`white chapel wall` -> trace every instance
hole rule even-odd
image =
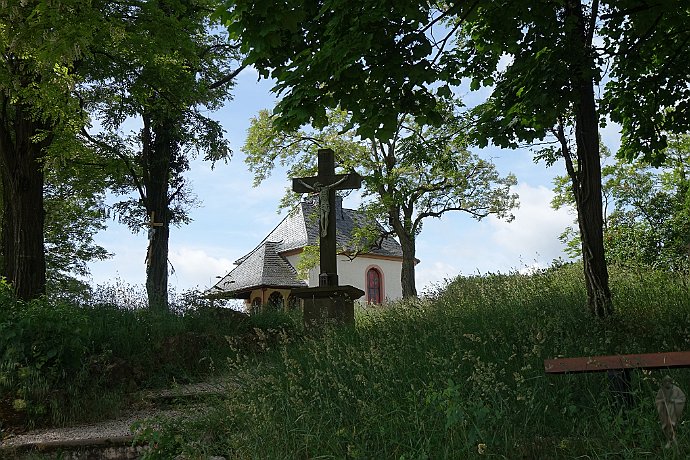
[[[400,260],[393,260],[381,258],[375,258],[364,255],[359,256],[352,260],[344,256],[339,255],[337,259],[338,263],[339,285],[351,285],[360,289],[366,292],[366,272],[371,266],[379,268],[383,274],[383,278],[384,295],[386,300],[396,300],[402,298],[401,273],[402,264]],[[309,278],[308,282],[310,287],[318,286],[319,265],[309,271]],[[366,296],[361,300],[365,301]]]

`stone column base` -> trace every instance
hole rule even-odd
[[[302,299],[303,307],[303,320],[306,327],[320,326],[328,324],[335,324],[340,325],[345,324],[354,325],[354,300],[358,299],[364,295],[364,291],[352,286],[346,286],[302,288],[293,290],[292,293],[296,297]]]

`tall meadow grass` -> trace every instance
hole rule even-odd
[[[255,357],[230,360],[231,372],[243,383],[240,391],[232,391],[207,419],[195,422],[162,424],[168,442],[158,442],[147,457],[165,459],[183,452],[190,459],[216,454],[232,458],[368,458],[427,459],[490,456],[498,458],[686,458],[690,438],[681,426],[676,448],[665,449],[653,402],[661,377],[667,373],[688,391],[690,375],[686,370],[635,372],[633,379],[634,407],[627,408],[610,393],[606,374],[546,376],[542,364],[549,357],[687,350],[690,343],[690,294],[685,280],[663,273],[634,273],[611,270],[617,313],[607,321],[594,318],[585,310],[586,296],[580,267],[568,265],[531,275],[501,274],[458,278],[427,299],[396,303],[387,307],[360,309],[355,327],[328,329],[317,335],[296,338],[286,334],[258,362]]]

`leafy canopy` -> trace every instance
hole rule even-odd
[[[622,125],[622,142],[620,153],[623,157],[631,160],[640,156],[646,161],[659,165],[663,163],[670,133],[681,134],[689,132],[690,123],[690,74],[686,65],[690,58],[690,30],[687,19],[690,15],[690,4],[683,0],[667,0],[650,4],[636,0],[619,0],[611,2],[611,11],[606,15],[602,32],[605,46],[613,57],[610,80],[606,85],[604,103],[612,119]]]
[[[226,10],[221,13],[233,38],[242,39],[242,51],[247,54],[246,63],[255,66],[262,76],[276,78],[274,90],[283,97],[274,111],[282,115],[277,123],[290,132],[308,123],[320,129],[328,124],[327,109],[341,108],[351,113],[352,124],[363,138],[391,139],[396,133],[399,114],[411,114],[421,124],[438,123],[442,120],[436,110],[436,94],[451,94],[447,85],[431,90],[432,83],[443,79],[443,67],[439,55],[433,56],[432,51],[441,49],[449,38],[435,38],[431,33],[439,28],[439,23],[449,12],[423,2],[388,0],[365,0],[354,3],[344,0],[309,1],[291,0],[277,3],[269,0],[234,0],[226,4]]]
[[[511,219],[509,210],[517,204],[516,196],[508,191],[516,182],[515,176],[500,177],[493,164],[469,152],[463,134],[464,120],[448,106],[442,109],[446,122],[440,127],[421,126],[409,117],[399,117],[395,135],[391,140],[364,139],[347,129],[352,123],[351,117],[344,111],[328,111],[329,122],[323,129],[286,132],[276,121],[277,117],[264,110],[253,118],[243,150],[246,155],[246,161],[255,177],[255,185],[259,185],[272,171],[276,163],[288,167],[288,176],[297,177],[313,174],[316,169],[315,158],[318,148],[332,148],[335,152],[338,165],[345,171],[356,170],[364,177],[364,196],[373,199],[367,201],[369,210],[382,222],[390,225],[391,219],[400,221],[408,235],[417,235],[421,230],[422,220],[428,217],[439,217],[447,211],[464,211],[479,219],[491,214]],[[280,205],[287,206],[296,198],[289,190]]]

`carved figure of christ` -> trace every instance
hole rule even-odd
[[[293,179],[292,188],[295,193],[319,193],[320,267],[319,286],[338,286],[337,267],[337,258],[336,223],[335,204],[336,190],[357,189],[361,187],[361,177],[358,173],[342,174],[335,174],[335,167],[334,152],[330,149],[319,149],[318,154],[318,173],[316,177],[298,178]]]

